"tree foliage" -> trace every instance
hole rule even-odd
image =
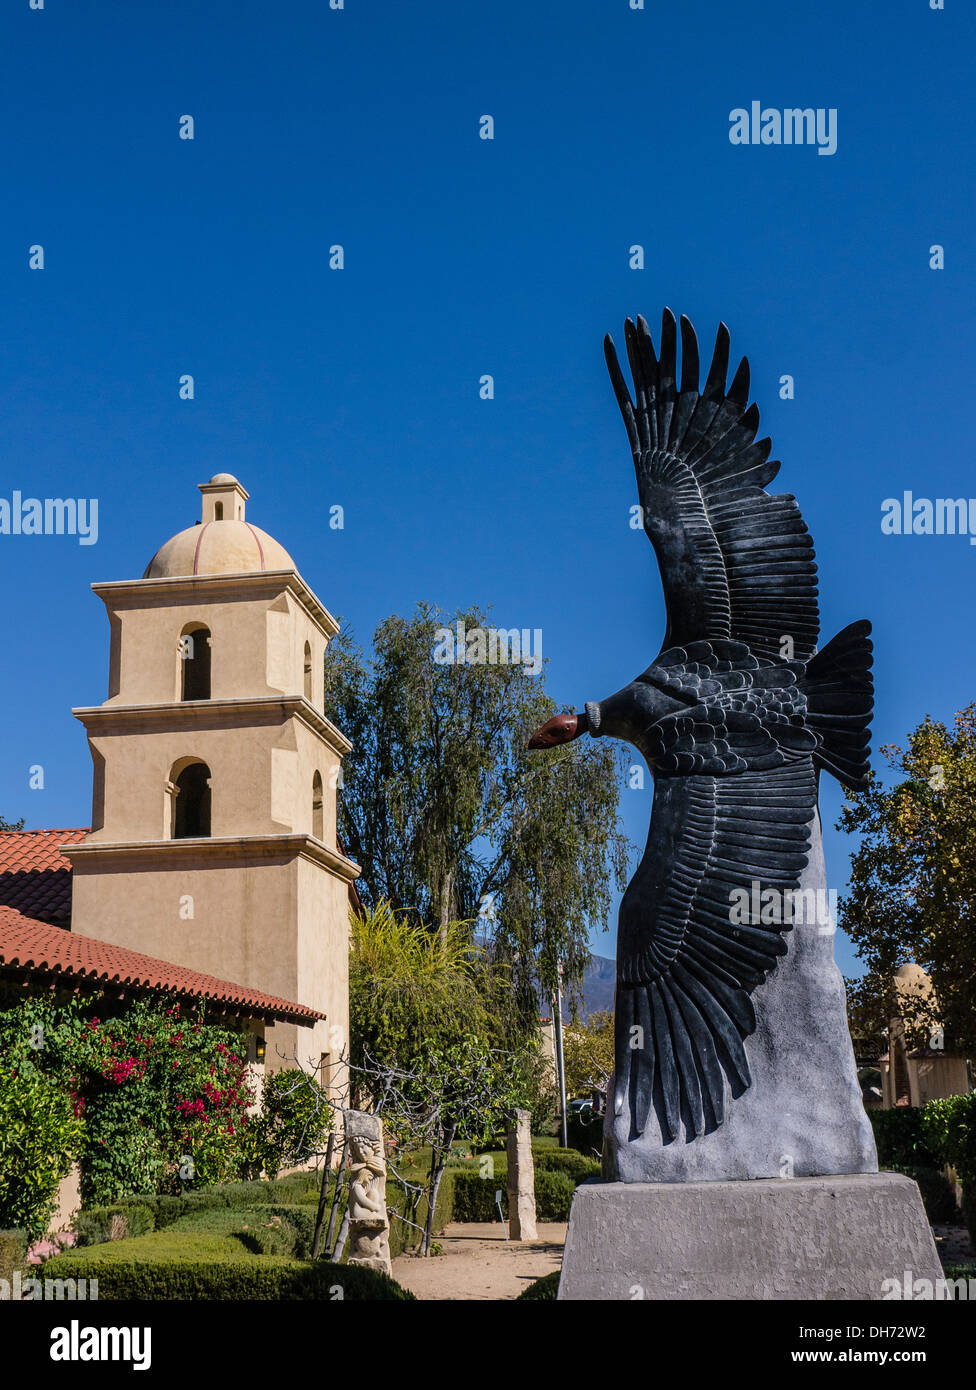
[[[41,1240],[56,1207],[59,1183],[68,1174],[72,1161],[79,1156],[83,1125],[74,1115],[69,1097],[56,1083],[45,1077],[5,1066],[0,1071],[0,1228],[19,1228],[25,1231],[29,1241]]]
[[[608,742],[581,739],[538,759],[526,747],[529,734],[557,711],[539,676],[520,663],[441,664],[433,659],[440,631],[461,619],[467,631],[488,629],[488,615],[476,610],[450,616],[423,604],[409,620],[393,615],[377,627],[369,660],[346,632],[329,643],[325,669],[326,710],[353,743],[339,800],[339,830],[349,854],[365,868],[358,890],[369,908],[386,899],[396,911],[412,909],[428,928],[444,931],[450,922],[477,920],[494,956],[506,962],[523,1017],[535,1017],[537,985],[547,998],[554,991],[560,962],[571,994],[576,990],[590,959],[586,940],[591,929],[605,927],[614,882],[623,887],[628,846],[618,824],[619,756]]]
[[[46,995],[28,997],[0,1013],[0,1057],[20,1076],[43,1080],[59,1087],[69,1110],[82,1120],[79,1155],[82,1171],[82,1197],[87,1204],[105,1204],[131,1193],[180,1190],[188,1182],[203,1186],[237,1177],[242,1165],[241,1143],[253,1095],[241,1035],[205,1020],[202,1008],[195,1010],[153,999],[111,1005],[94,995],[59,1000]],[[110,1009],[118,1009],[117,1017],[105,1017]]]
[[[505,984],[502,970],[487,959],[485,951],[471,940],[470,923],[448,922],[442,931],[432,933],[416,913],[398,912],[385,900],[351,918],[349,972],[350,1012],[350,1058],[355,1067],[363,1066],[366,1053],[375,1061],[409,1065],[426,1047],[448,1044],[464,1033],[497,1040],[504,1034]]]
[[[601,1011],[593,1014],[586,1022],[575,1020],[565,1026],[563,1038],[563,1046],[567,1092],[569,1096],[586,1096],[594,1089],[606,1091],[614,1065],[614,1024],[612,1011]]]
[[[838,826],[863,837],[853,856],[849,894],[841,902],[840,919],[870,975],[855,1002],[861,1010],[860,1030],[870,1034],[884,1017],[904,1016],[908,1046],[915,1046],[941,1025],[947,1051],[968,1051],[976,1047],[976,760],[976,704],[957,713],[953,727],[927,716],[908,737],[907,747],[889,746],[881,750],[900,780],[889,789],[873,778],[864,792],[849,793]],[[931,975],[933,995],[894,993],[890,982],[896,968],[913,960]]]

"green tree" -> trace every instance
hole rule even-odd
[[[499,970],[486,959],[485,953],[471,938],[469,923],[449,922],[443,931],[431,932],[416,913],[398,912],[385,900],[359,914],[351,914],[349,973],[351,1035],[350,1058],[355,1067],[362,1067],[368,1056],[372,1062],[408,1065],[430,1045],[445,1045],[467,1032],[485,1039],[504,1034],[505,986]]]
[[[537,759],[525,748],[529,734],[558,710],[544,690],[544,679],[519,662],[444,663],[434,659],[444,631],[461,620],[467,632],[489,629],[488,615],[476,610],[449,615],[422,604],[409,620],[393,615],[377,627],[369,661],[346,633],[330,642],[325,665],[325,709],[353,743],[339,800],[339,830],[349,854],[365,867],[359,890],[368,907],[386,899],[395,910],[413,909],[429,929],[445,932],[450,922],[477,920],[495,958],[508,965],[520,1013],[527,1022],[537,1014],[536,990],[551,996],[561,962],[570,994],[576,994],[590,957],[586,942],[591,929],[605,927],[614,883],[624,886],[628,845],[618,822],[619,756],[610,742],[579,740]]]
[[[23,817],[19,821],[13,822],[9,822],[0,815],[0,832],[9,831],[18,831],[23,829],[25,822]]]
[[[862,837],[853,855],[849,893],[840,904],[840,920],[867,968],[868,978],[855,999],[854,1025],[865,1035],[876,1033],[885,1017],[904,1016],[909,1045],[915,1045],[941,1024],[946,1049],[968,1052],[976,1046],[976,821],[976,704],[956,714],[953,728],[927,716],[908,737],[907,747],[889,746],[881,750],[900,780],[889,790],[874,778],[863,792],[849,793],[838,826]],[[896,968],[913,960],[931,975],[934,995],[895,996],[890,983]]]
[[[569,1096],[586,1096],[594,1089],[606,1090],[614,1065],[614,1029],[613,1014],[607,1010],[593,1014],[586,1022],[575,1020],[565,1026],[563,1042],[567,1091]]]

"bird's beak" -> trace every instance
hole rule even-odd
[[[529,749],[549,748],[570,742],[587,730],[587,719],[585,714],[561,714],[550,719],[533,733],[527,745]]]

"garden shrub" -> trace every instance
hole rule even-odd
[[[310,1259],[315,1223],[315,1210],[307,1205],[303,1206],[269,1206],[265,1208],[269,1219],[281,1219],[291,1231],[291,1253],[295,1259]],[[326,1223],[329,1217],[326,1213]]]
[[[67,1174],[81,1147],[83,1125],[74,1113],[71,1099],[58,1083],[37,1073],[0,1069],[0,1228],[23,1228],[30,1243],[43,1238],[56,1207],[59,1184]]]
[[[534,1163],[536,1171],[557,1171],[567,1173],[578,1184],[591,1178],[600,1176],[602,1166],[598,1160],[592,1159],[575,1149],[551,1149],[534,1154]]]
[[[326,1089],[313,1078],[294,1067],[265,1075],[262,1085],[260,1113],[249,1117],[242,1136],[243,1166],[249,1176],[258,1178],[263,1168],[269,1179],[274,1179],[283,1167],[303,1162],[319,1150],[324,1137],[333,1122],[333,1112]]]
[[[256,1207],[254,1224],[273,1215],[280,1215],[295,1231],[294,1256],[300,1259],[310,1258],[318,1196],[319,1173],[306,1172],[275,1181],[257,1181],[220,1185],[197,1192],[188,1191],[182,1196],[150,1194],[122,1198],[116,1205],[123,1213],[140,1206],[148,1208],[153,1216],[156,1231],[161,1231],[179,1221],[180,1229],[192,1229],[185,1219],[200,1215],[200,1225],[193,1223],[193,1229],[206,1229],[205,1213],[227,1210],[240,1214]],[[391,1174],[388,1179],[387,1202],[392,1211],[390,1226],[390,1250],[392,1258],[414,1247],[419,1237],[412,1227],[396,1218],[396,1213],[409,1211],[405,1192]],[[453,1169],[444,1173],[440,1186],[435,1213],[434,1230],[440,1230],[453,1219]],[[426,1215],[426,1202],[421,1200],[418,1213],[412,1213],[412,1220],[422,1226]],[[347,1205],[347,1190],[344,1183],[337,1217],[340,1223]],[[404,1175],[412,1180],[423,1181],[425,1175],[409,1172]],[[331,1200],[331,1183],[330,1198],[326,1211],[327,1224]]]
[[[82,1247],[139,1236],[155,1228],[155,1218],[152,1209],[146,1204],[119,1205],[84,1209],[76,1214],[73,1224],[78,1246]]]
[[[120,1198],[116,1205],[123,1209],[144,1205],[152,1211],[157,1229],[162,1229],[188,1213],[228,1208],[241,1209],[260,1204],[292,1205],[305,1201],[313,1203],[317,1200],[317,1174],[301,1174],[299,1183],[288,1179],[271,1182],[259,1180],[226,1184],[195,1190],[188,1188],[179,1196],[164,1194],[137,1194]]]
[[[107,1003],[96,994],[63,1000],[32,996],[0,1009],[0,1054],[19,1075],[54,1082],[85,1121],[82,1137],[82,1200],[88,1205],[109,1205],[128,1193],[178,1191],[190,1179],[202,1186],[240,1176],[244,1155],[242,1145],[253,1097],[241,1034],[206,1020],[205,1006],[192,1007],[143,999],[123,1004],[114,1018],[99,1018]]]
[[[0,1230],[0,1278],[10,1281],[15,1270],[24,1268],[26,1261],[28,1244],[26,1233],[20,1229]]]
[[[963,1184],[976,1181],[976,1092],[929,1101],[922,1109],[923,1135],[937,1153],[938,1161],[953,1166]]]
[[[942,1277],[950,1287],[948,1291],[950,1296],[944,1301],[967,1301],[972,1302],[976,1292],[976,1264],[947,1263],[943,1268]],[[966,1281],[962,1288],[954,1283],[959,1280]]]
[[[481,1178],[476,1170],[453,1172],[453,1220],[459,1222],[490,1222],[498,1219],[498,1208],[495,1202],[495,1192],[502,1188],[501,1205],[507,1220],[508,1215],[508,1200],[504,1181]],[[565,1172],[536,1169],[534,1184],[537,1220],[567,1222],[573,1193],[577,1184],[571,1176]]]
[[[120,1198],[116,1205],[124,1211],[132,1207],[144,1206],[150,1211],[153,1217],[155,1230],[162,1229],[176,1221],[185,1211],[185,1203],[183,1197],[153,1194],[144,1194],[135,1196]]]
[[[536,1280],[525,1288],[518,1296],[518,1300],[532,1301],[537,1300],[556,1301],[561,1271],[556,1270]]]
[[[578,1184],[568,1174],[561,1172],[548,1172],[543,1170],[536,1173],[535,1181],[536,1214],[539,1221],[564,1222],[569,1220],[570,1210],[573,1194]]]
[[[239,1261],[214,1261],[183,1259],[115,1261],[97,1260],[80,1252],[59,1255],[44,1265],[44,1277],[97,1279],[99,1300],[161,1300],[244,1301],[248,1300],[383,1301],[413,1300],[415,1296],[387,1276],[362,1267],[337,1265],[322,1261],[310,1264],[289,1261],[265,1262],[243,1259]]]
[[[284,1256],[291,1258],[296,1257],[296,1229],[279,1215],[272,1215],[265,1209],[256,1217],[252,1216],[238,1236],[246,1248],[259,1255]]]
[[[931,1167],[904,1167],[896,1170],[913,1179],[919,1187],[928,1220],[932,1224],[950,1224],[958,1220],[959,1212],[953,1185],[940,1169]]]
[[[954,1169],[963,1187],[962,1215],[971,1238],[976,1244],[976,1092],[929,1101],[923,1109],[924,1136],[937,1150],[940,1161]]]
[[[896,1107],[891,1109],[873,1109],[867,1112],[873,1128],[878,1152],[879,1167],[900,1170],[910,1167],[937,1168],[944,1164],[923,1128],[923,1107]]]
[[[489,1222],[498,1220],[498,1208],[495,1201],[495,1193],[502,1188],[502,1209],[507,1217],[508,1206],[504,1180],[482,1178],[476,1170],[452,1170],[453,1184],[452,1220],[456,1222]]]

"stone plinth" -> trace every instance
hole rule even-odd
[[[886,1172],[817,1178],[695,1183],[584,1183],[574,1195],[558,1297],[562,1300],[881,1300],[886,1295],[885,1280],[903,1281],[906,1270],[916,1278],[936,1280],[942,1272],[917,1185],[904,1175]]]

